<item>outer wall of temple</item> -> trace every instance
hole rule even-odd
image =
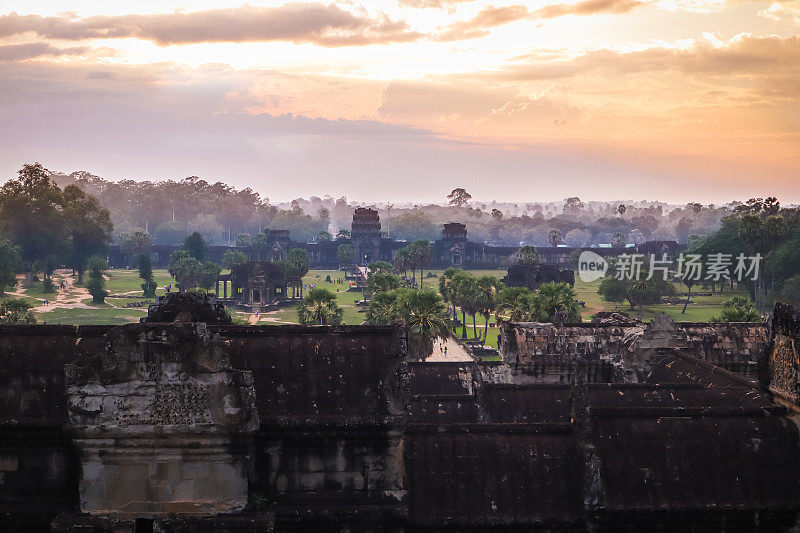
[[[159,519],[173,531],[410,530],[497,526],[570,528],[593,531],[648,528],[785,529],[796,525],[800,500],[800,439],[791,409],[774,402],[769,388],[790,399],[797,389],[798,313],[776,313],[775,336],[759,325],[716,326],[693,324],[631,332],[622,327],[513,325],[504,330],[502,363],[407,363],[405,331],[398,327],[342,327],[248,326],[160,323],[119,326],[17,326],[0,328],[0,523],[3,531],[71,531],[79,524],[97,531],[134,531]],[[635,382],[604,378],[599,353],[632,346],[636,342],[647,355],[647,371]],[[203,461],[225,464],[225,482],[212,487],[203,481]],[[92,481],[116,473],[119,487],[92,492]],[[126,465],[153,463],[150,472],[137,483]],[[763,387],[748,376],[752,357],[763,377]],[[616,367],[641,364],[639,360],[611,361]],[[514,384],[515,373],[529,378]]]

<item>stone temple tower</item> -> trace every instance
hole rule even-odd
[[[379,214],[376,210],[368,208],[357,208],[354,213],[351,229],[351,241],[354,251],[354,260],[358,265],[365,266],[370,263],[380,259],[380,255],[381,227]]]

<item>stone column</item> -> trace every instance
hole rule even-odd
[[[80,506],[81,512],[120,519],[157,518],[169,515],[212,515],[242,511],[247,503],[247,442],[259,424],[252,373],[231,368],[220,340],[210,334],[204,323],[143,323],[117,327],[106,334],[106,350],[83,367],[67,365],[68,405],[71,428],[81,456]]]

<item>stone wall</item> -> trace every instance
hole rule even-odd
[[[587,382],[601,382],[638,380],[631,372],[640,363],[645,363],[651,351],[657,348],[675,348],[753,380],[757,381],[759,356],[767,351],[770,341],[769,325],[756,323],[713,324],[709,323],[673,322],[665,317],[653,322],[628,325],[585,323],[579,324],[501,323],[500,350],[503,361],[509,365],[516,381],[555,382],[568,382],[578,360],[586,364],[582,366]]]
[[[772,324],[774,335],[772,344],[765,357],[761,379],[763,384],[776,394],[795,405],[800,405],[800,308],[785,303],[776,303]]]

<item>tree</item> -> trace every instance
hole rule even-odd
[[[148,298],[155,297],[156,283],[153,278],[152,265],[152,261],[149,254],[140,254],[137,259],[137,264],[139,276],[143,281],[141,285],[143,292],[143,297]]]
[[[15,288],[17,282],[16,273],[21,269],[22,263],[19,248],[10,241],[4,238],[0,237],[0,295],[4,294],[7,287]]]
[[[303,299],[302,279],[310,269],[310,261],[306,251],[300,248],[294,248],[289,251],[286,259],[287,269],[287,279],[293,287],[293,296],[297,296],[297,290],[299,287],[299,296]]]
[[[177,250],[171,254],[168,266],[168,271],[172,277],[176,280],[177,287],[182,292],[193,289],[201,284],[203,273],[203,265],[187,250]]]
[[[207,291],[211,290],[215,286],[222,268],[212,261],[204,261],[202,264],[202,273],[200,282],[200,286]]]
[[[618,305],[624,302],[627,298],[630,284],[629,280],[621,279],[611,276],[603,277],[598,288],[598,293],[604,301],[615,303],[615,309],[618,309]]]
[[[560,230],[555,228],[549,230],[548,240],[552,247],[555,247],[562,242],[562,234]]]
[[[120,250],[129,262],[129,264],[133,264],[138,257],[145,254],[149,255],[152,242],[151,235],[142,229],[137,229],[131,232],[124,232],[119,235]]]
[[[201,262],[204,261],[207,253],[208,246],[203,236],[199,232],[195,232],[185,237],[183,244],[183,249],[187,250],[194,258]]]
[[[398,290],[391,290],[389,291],[374,293],[370,300],[369,304],[366,311],[366,323],[373,325],[389,325],[400,319],[398,312],[397,305]]]
[[[0,188],[0,217],[5,235],[20,248],[21,257],[26,273],[26,287],[32,287],[35,267],[45,261],[47,256],[57,254],[65,250],[67,242],[64,220],[62,215],[63,195],[61,190],[50,178],[50,172],[38,163],[25,165],[18,173],[18,178],[10,180]],[[45,272],[45,276],[49,278],[49,272]]]
[[[354,250],[351,244],[342,244],[337,247],[336,258],[337,256],[337,261],[340,266],[349,266],[353,264],[354,260]]]
[[[251,236],[246,233],[239,233],[236,237],[235,246],[242,248],[250,248],[252,244]]]
[[[109,268],[105,258],[95,255],[87,259],[88,281],[85,286],[93,299],[93,303],[104,303],[105,299],[109,294],[105,289],[105,283],[104,272]]]
[[[223,256],[222,260],[222,264],[223,268],[227,269],[231,269],[235,265],[241,264],[247,262],[248,259],[246,254],[238,250],[226,250]]]
[[[538,321],[543,322],[580,322],[580,307],[575,293],[571,286],[567,283],[555,283],[551,282],[540,285],[534,293],[534,297],[538,300],[535,304],[538,308],[539,314]]]
[[[453,288],[451,284],[453,276],[461,270],[452,267],[448,267],[443,272],[438,281],[439,292],[448,307],[448,313],[452,313],[452,323],[453,333],[456,333],[456,307],[453,301]]]
[[[316,237],[317,242],[328,242],[332,241],[332,236],[329,232],[325,231],[320,231],[317,235],[317,239]]]
[[[384,261],[376,261],[369,264],[368,267],[370,274],[385,273],[394,273],[394,267],[391,263]]]
[[[380,272],[371,272],[368,278],[367,287],[368,292],[373,296],[382,292],[386,292],[402,287],[402,280],[396,275],[392,273]]]
[[[573,247],[584,247],[588,245],[592,238],[592,234],[588,231],[579,228],[575,228],[566,233],[565,240],[566,245]]]
[[[445,338],[449,335],[450,325],[445,305],[441,297],[434,291],[430,289],[411,290],[405,289],[398,289],[402,291],[398,296],[397,304],[398,314],[405,322],[408,329],[409,354],[415,359],[424,359],[432,353],[434,341],[439,338]]]
[[[720,317],[712,317],[711,322],[757,322],[761,321],[761,316],[756,307],[754,302],[748,298],[740,296],[734,296],[727,300],[723,301],[722,308],[722,313]]]
[[[781,300],[796,305],[800,305],[800,275],[796,275],[787,279],[783,283],[779,296]]]
[[[423,280],[424,268],[429,264],[432,259],[433,253],[433,248],[428,240],[421,239],[415,242],[411,245],[411,256],[414,264],[420,271],[420,286],[423,286]]]
[[[82,284],[88,258],[93,255],[105,254],[113,229],[109,211],[100,205],[98,198],[87,194],[75,185],[68,185],[63,192],[63,213],[69,239],[70,250],[68,263],[78,274],[78,284]]]
[[[266,233],[257,233],[251,237],[251,257],[255,257],[255,261],[262,261],[262,257],[269,261],[271,251]]]
[[[676,293],[674,285],[658,276],[654,276],[649,280],[646,279],[647,276],[643,274],[639,280],[632,280],[629,284],[627,300],[629,301],[632,309],[638,308],[640,320],[644,305],[659,303],[662,297],[672,295]]]
[[[519,322],[524,320],[529,307],[528,299],[532,292],[523,287],[506,287],[500,293],[497,298],[498,309],[508,314],[509,320],[513,322]]]
[[[540,264],[540,257],[537,248],[534,246],[529,245],[525,245],[520,248],[518,252],[516,261],[518,265],[533,264]]]
[[[491,216],[494,221],[497,222],[501,221],[503,218],[503,213],[499,209],[493,208],[491,212]]]
[[[343,229],[339,229],[336,235],[336,240],[345,240],[350,238],[350,231],[346,229],[342,228]]]
[[[7,299],[0,302],[0,324],[4,325],[21,324],[35,324],[36,320],[35,316],[31,310],[31,305],[22,299]]]
[[[407,246],[398,250],[398,251],[393,260],[395,271],[402,274],[403,278],[406,278],[406,274],[408,270],[415,268],[413,262],[410,248]]]
[[[173,220],[159,225],[154,232],[155,239],[160,244],[165,244],[174,245],[182,242],[186,235],[186,231],[185,224]]]
[[[298,308],[298,318],[301,325],[340,325],[343,314],[343,310],[336,304],[336,295],[330,290],[323,288],[311,288],[305,298]]]
[[[451,206],[460,207],[464,207],[467,203],[472,197],[464,188],[455,188],[447,197]]]
[[[611,246],[616,249],[621,249],[625,247],[626,243],[625,236],[621,233],[615,233],[612,238],[611,242]]]
[[[472,274],[463,270],[459,270],[452,278],[450,283],[451,287],[451,301],[461,309],[462,317],[462,339],[467,339],[466,324],[466,315],[468,314],[473,317],[473,330],[477,338],[477,331],[475,321],[475,316],[479,310],[480,298],[480,292],[476,280]]]
[[[496,311],[498,304],[497,297],[504,287],[497,277],[489,275],[485,275],[477,278],[477,285],[480,293],[479,306],[478,304],[479,312],[485,317],[485,324],[482,342],[485,344],[488,334],[489,321],[491,314]]]

